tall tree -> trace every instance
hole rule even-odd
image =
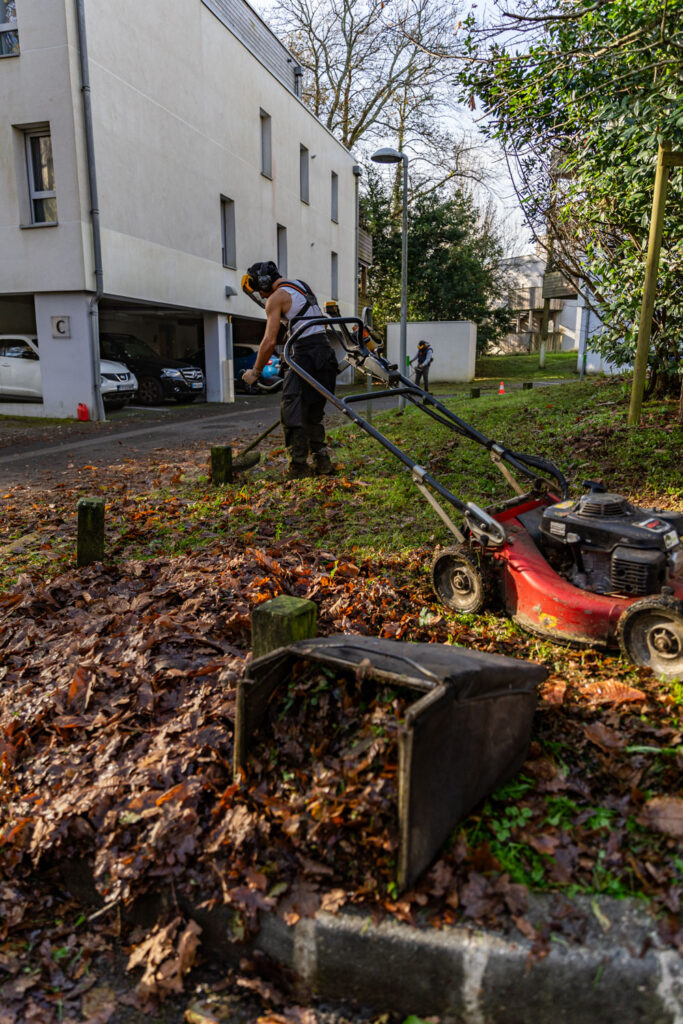
[[[485,178],[480,154],[481,144],[471,131],[469,137],[456,125],[458,103],[448,79],[449,57],[460,0],[446,0],[438,4],[431,0],[280,0],[269,12],[269,20],[304,70],[303,100],[346,147],[367,156],[376,146],[390,144],[410,154],[414,188],[422,181],[444,182],[450,179],[481,181]]]
[[[621,365],[631,361],[635,350],[658,144],[665,139],[683,149],[683,0],[538,0],[510,5],[504,0],[496,0],[494,21],[484,26],[468,18],[470,58],[458,75],[463,94],[484,106],[483,130],[504,146],[518,194],[531,227],[541,239],[552,239],[550,258],[558,268],[585,278],[605,327],[598,344],[605,355]],[[661,381],[675,382],[683,353],[683,172],[672,173],[653,334]]]
[[[411,320],[472,320],[478,324],[478,351],[482,351],[506,330],[509,314],[500,311],[490,312],[497,292],[498,270],[501,248],[495,233],[467,194],[451,186],[446,195],[430,193],[415,196],[408,209],[408,260],[409,270],[408,315]],[[373,236],[373,303],[377,327],[383,328],[388,321],[398,320],[400,315],[401,222],[392,217],[389,184],[376,172],[370,171],[362,207],[364,221]]]

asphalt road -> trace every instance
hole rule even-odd
[[[132,407],[110,414],[106,423],[78,423],[73,420],[58,428],[37,419],[29,424],[0,419],[0,487],[5,489],[19,483],[49,488],[62,475],[84,466],[107,466],[157,450],[160,461],[169,462],[174,451],[196,442],[204,442],[208,450],[213,444],[245,445],[279,418],[279,395],[239,396],[233,405],[166,406],[155,408]],[[344,422],[345,416],[328,403],[327,428]],[[373,403],[373,408],[391,407],[397,400],[380,400]],[[365,402],[356,407],[361,415],[365,415]],[[277,430],[272,437],[283,437]]]
[[[106,423],[80,423],[73,421],[45,423],[38,419],[32,420],[3,418],[0,402],[0,488],[22,483],[47,488],[62,475],[84,466],[106,466],[158,450],[160,462],[172,460],[173,452],[195,442],[204,442],[207,448],[219,444],[244,446],[279,418],[280,395],[276,394],[238,395],[234,404],[224,405],[204,403],[190,406],[129,407],[109,414]],[[328,402],[325,424],[329,428],[345,422],[347,418]],[[379,411],[396,407],[397,398],[373,399],[372,410]],[[361,416],[366,417],[367,404],[363,400],[353,406]],[[541,381],[534,386],[544,386],[568,381]],[[522,385],[515,381],[507,387],[513,390]],[[281,432],[275,431],[272,438],[282,438]],[[361,393],[363,389],[357,386],[353,393]]]

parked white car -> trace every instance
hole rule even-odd
[[[14,398],[37,401],[42,399],[41,373],[37,337],[30,335],[18,335],[0,335],[0,396],[4,398]],[[138,384],[136,377],[124,364],[101,358],[100,365],[100,383],[103,402],[108,409],[121,408],[137,394]]]

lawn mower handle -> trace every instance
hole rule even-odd
[[[528,478],[535,481],[544,481],[535,468],[546,472],[556,480],[564,498],[568,493],[568,485],[560,471],[551,463],[533,457],[511,452],[503,446],[491,440],[454,414],[434,397],[401,374],[396,366],[377,353],[369,351],[363,343],[363,322],[357,317],[310,317],[294,323],[284,348],[283,358],[292,370],[379,443],[409,469],[416,484],[457,538],[462,541],[464,537],[426,488],[432,489],[464,516],[471,531],[481,543],[497,546],[505,542],[505,530],[495,519],[474,503],[461,501],[424,469],[352,409],[352,403],[386,397],[403,396],[414,405],[444,425],[495,453]],[[303,331],[316,326],[324,328],[340,326],[343,330],[337,335],[352,364],[368,373],[368,362],[372,373],[390,386],[374,394],[369,392],[340,398],[323,386],[296,362],[294,348]],[[356,336],[352,337],[348,324],[356,326]]]

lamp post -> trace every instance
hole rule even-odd
[[[408,158],[406,154],[392,148],[381,148],[373,154],[371,158],[374,162],[386,164],[395,164],[403,161],[402,247],[401,266],[401,303],[399,353],[399,370],[402,375],[406,374],[407,347],[407,277],[408,265],[407,252],[408,230],[407,219],[408,205]],[[405,398],[402,394],[399,398],[399,410],[403,410],[406,404]]]

